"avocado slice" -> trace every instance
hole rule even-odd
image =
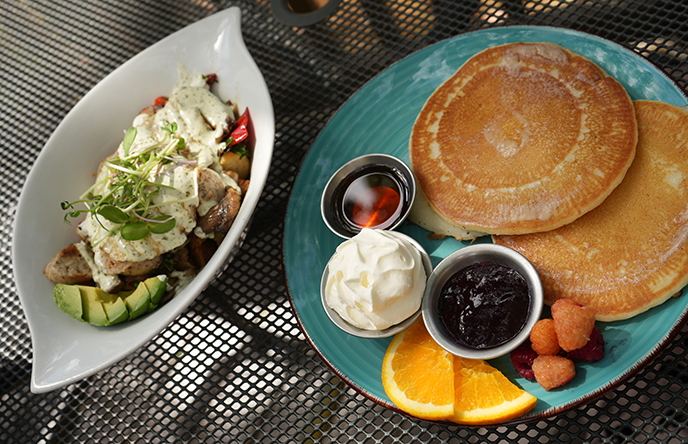
[[[117,324],[129,320],[129,313],[124,302],[122,298],[117,298],[111,303],[103,303],[108,319],[111,325]]]
[[[83,315],[81,294],[79,289],[76,285],[57,284],[54,289],[53,293],[56,304],[63,312],[84,323]]]
[[[129,313],[129,320],[132,320],[148,312],[148,310],[150,303],[150,292],[144,283],[141,281],[133,292],[124,298],[124,302]]]
[[[113,325],[122,322],[129,320],[129,314],[123,299],[119,294],[113,294],[107,293],[99,295],[109,322],[109,325]]]
[[[79,285],[57,284],[53,292],[54,299],[58,307],[64,312],[77,320],[99,326],[104,326],[116,324],[137,318],[156,309],[166,292],[167,275],[159,275],[140,282],[134,290],[123,291],[116,294],[110,294],[99,288]]]
[[[86,286],[77,286],[81,294],[82,308],[83,312],[82,316],[84,321],[97,326],[106,326],[110,323],[104,309],[100,295],[108,295],[108,293],[99,288]]]
[[[143,282],[150,294],[150,303],[148,308],[148,312],[155,310],[159,304],[166,290],[167,276],[165,275],[159,275],[145,280]]]

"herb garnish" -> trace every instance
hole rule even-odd
[[[179,155],[186,147],[185,139],[176,135],[178,127],[175,122],[166,122],[161,128],[164,135],[162,140],[150,146],[142,147],[132,154],[131,149],[137,134],[136,128],[130,127],[123,138],[121,155],[107,160],[102,165],[109,173],[87,190],[77,201],[71,202],[65,201],[60,204],[63,210],[71,210],[65,216],[65,221],[69,222],[68,218],[75,218],[84,213],[89,213],[104,227],[97,215],[117,225],[113,230],[107,230],[110,235],[119,231],[123,239],[130,241],[143,239],[150,233],[162,234],[171,230],[177,225],[174,216],[154,214],[149,213],[154,207],[151,201],[164,188],[175,189],[169,186],[155,181],[162,165],[177,163],[174,167],[194,163]],[[83,203],[88,208],[84,210],[73,209],[76,203]]]
[[[225,142],[225,147],[220,149],[217,156],[221,156],[226,152],[232,152],[240,155],[240,159],[245,156],[249,156],[250,152],[244,142],[248,139],[249,133],[248,129],[250,122],[250,116],[248,108],[247,108],[237,121],[232,126],[229,138]]]
[[[249,156],[249,151],[247,147],[244,143],[239,143],[232,146],[231,145],[230,151],[240,156],[240,159],[246,156]]]

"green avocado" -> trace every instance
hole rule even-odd
[[[165,293],[166,289],[167,276],[163,275],[161,275],[146,279],[144,282],[143,282],[150,294],[150,303],[148,308],[148,312],[155,310],[158,306],[162,298]]]
[[[109,294],[99,288],[86,286],[77,286],[81,294],[82,308],[83,312],[82,316],[84,321],[97,326],[106,326],[110,323],[104,309],[101,297],[101,295],[107,295]]]
[[[79,288],[75,285],[57,284],[54,289],[53,293],[56,304],[63,312],[84,323],[83,315],[81,295]]]
[[[167,276],[161,275],[144,280],[133,290],[122,291],[116,294],[110,294],[99,288],[95,287],[77,285],[57,284],[54,289],[53,294],[56,304],[63,312],[80,321],[89,323],[98,326],[112,325],[134,319],[152,311],[157,308],[166,291]]]
[[[148,312],[150,304],[150,292],[144,283],[141,281],[133,292],[124,298],[124,302],[129,313],[129,320],[132,320]]]
[[[101,300],[110,325],[112,325],[129,320],[129,314],[123,299],[119,294],[113,294],[107,293],[105,294],[100,294]]]
[[[104,304],[105,310],[111,325],[117,324],[129,320],[129,313],[124,302],[122,298],[118,298],[111,304]]]

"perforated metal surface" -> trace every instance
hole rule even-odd
[[[608,37],[648,57],[687,90],[688,80],[688,1],[548,0],[526,1],[365,1],[345,0],[327,20],[306,29],[288,27],[272,18],[269,1],[144,0],[38,1],[6,0],[0,3],[0,127],[2,137],[0,161],[1,243],[0,266],[0,442],[53,443],[94,442],[337,442],[374,443],[405,442],[682,442],[688,439],[688,329],[684,328],[664,352],[632,379],[594,402],[546,421],[512,427],[480,428],[446,427],[411,419],[379,407],[338,380],[310,349],[299,329],[287,298],[281,263],[281,226],[290,186],[302,157],[330,116],[360,86],[384,68],[413,51],[463,31],[504,24],[538,24],[568,27]],[[13,282],[10,252],[13,217],[22,184],[37,154],[68,110],[97,82],[136,53],[186,25],[233,5],[241,6],[243,35],[270,88],[276,113],[276,141],[272,169],[248,237],[231,268],[218,279],[178,319],[137,352],[107,370],[64,389],[38,396],[29,389],[32,355],[29,332]]]

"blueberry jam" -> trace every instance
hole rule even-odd
[[[530,311],[531,295],[525,279],[519,272],[507,266],[490,262],[483,262],[474,264],[460,270],[450,277],[443,287],[438,301],[439,321],[450,337],[459,345],[477,350],[489,349],[497,347],[511,340],[524,328]]]

